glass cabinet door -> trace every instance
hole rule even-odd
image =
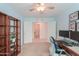
[[[10,26],[14,26],[15,25],[14,22],[14,18],[12,17],[10,17]]]
[[[15,27],[16,29],[15,24],[15,19],[11,17],[10,20],[10,48],[11,54],[15,53],[15,48],[16,36]]]

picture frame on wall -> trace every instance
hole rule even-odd
[[[79,22],[77,22],[77,31],[79,31]]]
[[[69,24],[69,30],[74,31],[76,30],[76,22],[75,21],[71,21]]]
[[[78,19],[79,19],[79,11],[75,11],[77,12],[72,13],[69,15],[69,19],[70,21],[74,21]]]

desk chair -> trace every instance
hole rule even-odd
[[[53,37],[51,35],[50,39],[51,45],[54,45],[54,48],[52,48],[56,51],[53,52],[59,55],[57,56],[63,55],[63,53],[66,53],[65,50],[61,49]]]

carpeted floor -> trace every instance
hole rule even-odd
[[[24,45],[20,54],[18,55],[21,56],[49,56],[49,51],[50,43],[46,42],[43,42],[39,43],[29,43]]]

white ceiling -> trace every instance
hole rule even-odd
[[[20,15],[24,17],[40,17],[38,16],[43,17],[41,16],[45,17],[58,16],[59,15],[66,10],[70,8],[73,4],[71,3],[47,3],[44,5],[48,6],[52,6],[56,7],[52,10],[47,10],[42,14],[37,13],[39,12],[30,12],[29,9],[31,9],[33,4],[34,3],[8,3],[8,5],[12,8],[13,8],[14,11]]]

